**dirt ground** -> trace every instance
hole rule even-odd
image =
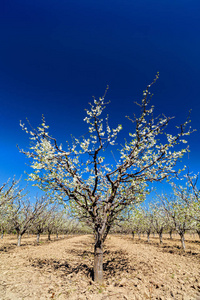
[[[103,285],[95,284],[92,279],[93,253],[93,240],[92,236],[86,235],[84,236],[73,236],[48,242],[44,236],[38,246],[35,242],[35,237],[27,238],[22,238],[22,247],[16,247],[16,240],[12,237],[6,236],[0,243],[0,300],[13,300],[32,299],[36,300],[49,299],[57,299],[61,300],[68,299],[88,299],[101,300],[130,299],[137,300],[151,299],[170,300],[168,299],[200,300],[200,243],[197,237],[192,239],[189,235],[186,240],[187,253],[183,253],[180,247],[180,242],[177,235],[172,241],[167,238],[163,239],[163,245],[159,245],[158,238],[151,238],[150,244],[146,242],[146,238],[143,237],[141,241],[136,238],[134,239],[130,236],[109,235],[104,247],[104,277],[105,281]]]

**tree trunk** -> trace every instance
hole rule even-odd
[[[200,240],[200,230],[197,230],[197,234],[198,234]]]
[[[147,240],[149,243],[150,239],[150,232],[147,232]]]
[[[1,239],[3,239],[4,233],[3,231],[1,234]]]
[[[136,232],[132,231],[132,236],[134,240],[135,234],[135,233]]]
[[[163,243],[162,238],[162,232],[159,232],[159,236],[160,244],[162,244]]]
[[[97,232],[96,237],[96,238],[94,250],[94,281],[101,284],[102,282],[103,284],[103,242],[101,237]]]
[[[50,234],[52,233],[48,232],[48,238],[49,242],[51,239]]]
[[[182,247],[185,252],[185,240],[184,233],[180,233],[181,241]]]
[[[40,235],[40,233],[38,233],[37,236],[37,243],[39,243]]]
[[[20,247],[21,243],[21,239],[22,235],[20,234],[19,233],[18,238],[17,246]]]
[[[174,239],[172,237],[172,232],[174,231],[171,230],[169,231],[170,239]]]

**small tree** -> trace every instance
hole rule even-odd
[[[132,211],[130,218],[129,226],[130,226],[133,239],[135,238],[135,234],[137,234],[140,241],[141,237],[141,233],[147,231],[145,230],[144,217],[144,211],[140,208],[142,207],[135,207]]]
[[[185,232],[188,230],[193,229],[195,222],[193,221],[192,223],[191,213],[190,211],[181,198],[179,198],[176,194],[170,197],[162,195],[164,208],[165,209],[168,219],[174,223],[174,225],[175,229],[180,236],[183,250],[185,251]]]
[[[49,202],[46,198],[46,200],[40,210],[40,214],[36,214],[35,217],[32,222],[32,228],[35,233],[36,233],[37,237],[37,243],[39,243],[40,239],[40,235],[44,232],[46,228],[46,224],[48,219],[50,215],[50,211],[48,209]]]
[[[182,178],[180,179],[186,179],[186,181],[184,185],[172,183],[173,190],[176,197],[180,199],[184,206],[187,211],[188,215],[189,216],[191,220],[191,224],[193,224],[194,228],[199,236],[200,238],[200,191],[197,186],[198,180],[198,175],[191,175],[188,170],[188,173]]]
[[[12,208],[12,204],[17,201],[21,201],[22,198],[27,194],[23,191],[26,189],[19,187],[20,179],[16,181],[14,177],[13,179],[10,183],[10,180],[0,186],[0,222],[1,238],[3,238],[4,232],[11,229],[11,220]]]
[[[9,220],[9,216],[7,211],[7,207],[6,206],[2,206],[4,207],[1,207],[0,216],[0,227],[1,239],[3,239],[4,234],[6,230],[7,229],[8,229]]]
[[[149,243],[150,239],[150,235],[152,232],[154,228],[153,227],[153,213],[150,207],[148,208],[141,209],[143,210],[143,223],[144,231],[146,232],[147,236],[147,240]]]
[[[197,186],[198,180],[198,175],[192,175],[188,172],[186,176],[186,182],[185,186],[172,184],[175,192],[177,196],[178,195],[186,205],[187,206],[189,211],[190,211],[190,215],[193,222],[195,222],[195,227],[196,231],[200,239],[200,190]]]
[[[166,224],[166,230],[169,234],[169,237],[172,241],[173,237],[172,235],[175,230],[175,226],[173,220],[168,218],[167,217]]]
[[[161,245],[163,242],[162,238],[163,236],[163,232],[165,228],[166,230],[167,224],[167,218],[166,213],[164,207],[160,204],[162,203],[156,203],[152,205],[151,204],[152,212],[152,225],[155,231],[159,236],[159,240]]]
[[[129,135],[119,151],[119,159],[115,158],[113,164],[108,163],[105,156],[108,152],[108,146],[114,146],[118,133],[122,130],[122,126],[118,125],[116,129],[111,129],[108,122],[108,116],[103,116],[105,107],[109,104],[105,102],[105,95],[92,103],[89,110],[86,110],[87,115],[84,120],[88,125],[88,136],[84,136],[81,140],[73,138],[72,143],[68,143],[65,151],[48,132],[48,127],[44,119],[41,126],[36,130],[31,127],[30,131],[24,124],[21,124],[23,130],[30,134],[31,143],[30,151],[21,150],[21,152],[31,159],[31,166],[35,171],[29,175],[29,179],[35,181],[37,186],[48,192],[54,191],[58,198],[63,199],[69,199],[80,213],[84,212],[90,220],[93,225],[95,235],[94,250],[94,280],[98,282],[103,282],[103,244],[111,227],[115,220],[124,209],[130,205],[137,204],[143,198],[149,182],[161,181],[177,173],[174,168],[178,159],[182,157],[185,152],[187,152],[187,148],[175,151],[175,146],[180,143],[186,143],[184,136],[190,134],[190,130],[186,132],[185,128],[189,121],[180,126],[179,131],[176,135],[166,134],[164,143],[161,143],[159,139],[164,132],[171,118],[167,117],[163,115],[156,118],[153,116],[154,106],[149,107],[149,103],[152,96],[149,91],[152,84],[157,80],[158,75],[153,83],[149,85],[143,93],[143,97],[141,104],[137,104],[141,110],[139,117],[128,118],[131,123]]]
[[[56,237],[58,240],[58,234],[61,233],[64,226],[64,218],[65,212],[63,209],[62,211],[58,211],[56,214],[55,223],[55,229]]]
[[[6,206],[8,207],[10,202],[15,200],[20,199],[25,196],[24,189],[19,187],[20,179],[16,181],[14,177],[11,183],[9,183],[10,180],[0,186],[0,210],[5,208]]]
[[[13,201],[10,205],[11,206],[10,211],[10,221],[12,226],[15,231],[16,229],[18,241],[17,242],[17,246],[21,246],[21,239],[25,232],[31,227],[34,220],[37,217],[41,214],[46,203],[43,197],[40,197],[42,198],[36,200],[36,201],[33,205],[31,204],[29,199],[17,199],[17,201]]]
[[[51,239],[51,234],[54,232],[56,232],[58,221],[58,219],[60,223],[62,220],[63,219],[59,220],[58,215],[59,213],[59,209],[57,205],[54,205],[49,207],[47,212],[48,216],[45,223],[45,230],[47,231],[48,237],[49,242]]]

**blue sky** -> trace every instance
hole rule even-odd
[[[0,0],[0,138],[1,142],[0,153],[0,182],[4,182],[15,174],[17,178],[28,169],[27,165],[28,161],[16,148],[16,144],[23,148],[28,147],[28,137],[20,129],[19,120],[25,121],[27,117],[36,128],[41,122],[41,117],[43,113],[52,133],[60,142],[64,143],[71,133],[76,136],[81,136],[85,108],[91,100],[93,95],[97,97],[103,95],[106,85],[110,87],[107,97],[111,102],[109,109],[110,118],[113,125],[123,124],[125,115],[131,115],[135,108],[133,102],[140,100],[144,89],[153,79],[158,70],[161,78],[152,89],[154,96],[151,103],[155,105],[157,113],[164,113],[169,116],[175,116],[174,126],[184,122],[191,108],[191,126],[198,130],[189,139],[191,154],[183,160],[193,172],[198,172],[200,164],[199,152],[200,142],[199,136],[200,126],[199,116],[200,106],[199,80],[200,60],[200,32],[199,13],[200,5],[199,1],[161,0],[163,1],[147,0],[134,1],[130,0],[103,0],[99,1],[85,0],[61,0],[57,1],[49,0],[20,0],[16,1],[6,0]]]

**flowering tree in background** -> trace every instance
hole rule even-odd
[[[51,200],[45,197],[41,197],[39,203],[43,203],[38,212],[40,213],[36,213],[30,224],[32,231],[36,233],[37,237],[37,243],[39,243],[40,239],[40,235],[45,231],[46,227],[47,221],[51,215],[51,210],[49,207]]]
[[[9,185],[9,180],[5,183],[0,186],[0,209],[4,209],[5,206],[9,205],[10,201],[17,200],[15,199],[20,199],[25,196],[24,189],[19,187],[20,179],[16,181],[14,177],[12,181]]]
[[[11,225],[14,230],[16,230],[17,234],[18,241],[17,242],[17,246],[21,246],[21,239],[22,237],[32,225],[35,218],[37,218],[43,211],[47,204],[46,201],[46,197],[43,197],[36,199],[35,203],[31,203],[29,199],[19,199],[11,201],[9,210],[9,216]]]
[[[132,237],[135,238],[135,234],[137,234],[140,241],[141,237],[141,233],[144,233],[146,230],[144,222],[144,210],[140,207],[135,207],[132,211],[129,221],[129,225],[131,229]]]
[[[21,200],[26,194],[24,190],[25,190],[25,188],[21,188],[19,187],[20,179],[16,181],[14,177],[13,179],[10,183],[9,180],[0,186],[0,222],[1,238],[3,238],[4,232],[8,231],[10,229],[11,225],[11,216],[10,218],[12,211],[12,203],[15,201],[21,201]]]
[[[168,219],[174,223],[175,230],[176,230],[180,237],[183,250],[185,250],[185,232],[194,228],[194,222],[192,222],[191,214],[189,209],[182,200],[182,199],[178,197],[173,195],[170,197],[166,195],[162,195],[164,209],[165,209]]]
[[[168,223],[173,224],[175,229],[180,236],[183,250],[185,250],[185,231],[191,230],[198,229],[198,224],[200,224],[199,194],[199,190],[198,190],[196,185],[198,177],[195,175],[191,177],[189,173],[180,179],[186,178],[186,182],[184,184],[172,182],[171,185],[173,190],[173,194],[168,196],[169,195],[162,195],[159,197],[161,200],[169,221]]]
[[[177,195],[179,195],[187,205],[189,208],[191,212],[192,219],[194,219],[198,225],[199,229],[200,227],[200,190],[197,186],[198,180],[198,175],[192,175],[188,173],[185,177],[187,178],[186,186],[184,187],[180,185],[173,185],[174,189],[175,190],[176,190]]]
[[[172,185],[175,197],[179,199],[187,212],[187,218],[190,218],[190,224],[192,224],[199,236],[200,238],[200,191],[197,186],[198,180],[198,175],[196,174],[193,175],[188,172],[182,179],[186,179],[186,180],[185,184],[175,184],[173,181]]]
[[[0,212],[0,227],[1,239],[3,239],[4,235],[4,234],[8,228],[9,226],[8,227],[9,223],[9,214],[7,210],[9,208],[5,205],[2,205]]]
[[[104,115],[104,111],[108,103],[105,100],[105,95],[97,100],[90,104],[90,109],[86,110],[87,115],[84,120],[88,125],[88,135],[79,139],[73,138],[72,143],[68,143],[65,150],[57,142],[48,132],[48,128],[44,119],[40,127],[36,130],[32,128],[28,129],[25,124],[21,124],[23,130],[30,134],[31,145],[29,151],[21,150],[31,161],[33,173],[29,174],[29,179],[35,182],[43,191],[54,192],[57,198],[61,200],[64,198],[69,200],[80,214],[84,213],[93,225],[95,235],[94,256],[94,281],[103,282],[103,244],[115,219],[129,206],[140,202],[145,196],[149,182],[160,181],[176,174],[175,167],[176,163],[189,148],[175,149],[176,145],[186,143],[184,137],[190,134],[190,129],[186,131],[188,120],[180,126],[177,135],[163,134],[171,118],[164,115],[155,118],[153,115],[154,107],[149,105],[152,94],[148,91],[158,77],[151,83],[143,93],[143,98],[139,106],[141,110],[139,117],[134,115],[133,119],[129,117],[130,123],[130,133],[123,145],[119,146],[119,159],[114,158],[114,163],[110,164],[105,158],[108,151],[108,146],[114,146],[119,132],[123,129],[119,124],[114,130],[109,127],[108,116]],[[165,137],[163,144],[159,139],[161,135]]]
[[[151,204],[152,216],[152,225],[154,229],[154,230],[159,236],[159,240],[161,245],[164,242],[162,241],[163,233],[164,229],[166,229],[168,222],[165,210],[163,206],[164,205],[158,204],[160,203],[156,203],[152,205]]]
[[[154,217],[153,213],[150,208],[143,208],[142,210],[143,218],[143,222],[142,220],[144,231],[146,232],[147,236],[147,240],[149,243],[150,239],[150,235],[154,230],[153,225],[153,221]]]

